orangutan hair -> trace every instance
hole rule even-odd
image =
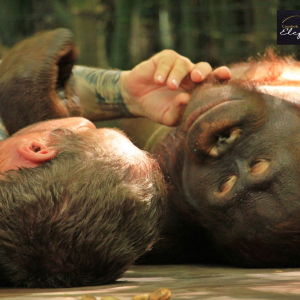
[[[0,283],[18,286],[31,287],[65,287],[95,285],[111,282],[120,277],[139,256],[149,249],[158,236],[165,207],[165,184],[157,163],[145,152],[145,159],[138,164],[129,163],[118,154],[99,152],[93,145],[93,141],[73,134],[65,130],[59,130],[54,133],[55,141],[52,145],[60,150],[56,158],[36,168],[23,168],[5,173],[5,178],[0,181]]]

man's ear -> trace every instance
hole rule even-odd
[[[54,158],[58,153],[59,152],[55,149],[50,148],[44,145],[42,142],[34,140],[27,140],[25,141],[19,145],[18,149],[18,153],[24,158],[29,161],[33,163],[41,164],[45,162]]]

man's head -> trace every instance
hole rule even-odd
[[[3,282],[7,281],[15,285],[34,287],[59,287],[98,284],[115,280],[142,254],[151,246],[157,237],[164,208],[165,185],[157,164],[145,153],[136,148],[122,133],[109,129],[96,129],[92,123],[80,118],[72,118],[41,123],[26,128],[0,144],[5,149],[11,149],[11,154],[21,157],[19,163],[6,164],[7,160],[1,158],[5,170],[14,169],[2,174],[3,178],[0,182],[0,272]]]

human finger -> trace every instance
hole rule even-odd
[[[164,50],[152,58],[153,62],[156,66],[156,70],[154,76],[154,81],[159,84],[161,84],[165,82],[170,72],[174,65],[174,63],[178,57],[179,56],[175,51],[171,50]]]
[[[180,56],[175,62],[173,67],[168,77],[167,82],[167,86],[172,90],[173,90],[177,89],[184,78],[189,74],[192,69],[194,65],[188,58]]]
[[[222,80],[226,80],[231,78],[231,73],[229,68],[225,66],[222,66],[216,69],[212,72],[212,75]]]
[[[162,120],[162,124],[166,125],[167,126],[175,126],[179,124],[181,120],[186,107],[190,99],[190,94],[186,93],[181,93],[179,96],[174,99],[173,99],[172,103],[169,108],[165,113]]]
[[[206,62],[200,62],[196,64],[191,72],[191,80],[194,82],[200,82],[204,80],[212,71],[212,68],[210,64]]]

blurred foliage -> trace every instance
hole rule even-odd
[[[162,49],[171,48],[188,57],[193,61],[208,61],[214,66],[244,60],[259,53],[263,53],[267,46],[276,46],[277,9],[284,9],[300,10],[300,2],[295,0],[155,0],[8,0],[0,0],[0,56],[15,43],[38,31],[61,27],[68,27],[74,32],[80,53],[79,63],[89,65],[128,69]],[[293,54],[299,59],[299,46],[277,46],[283,54]]]

